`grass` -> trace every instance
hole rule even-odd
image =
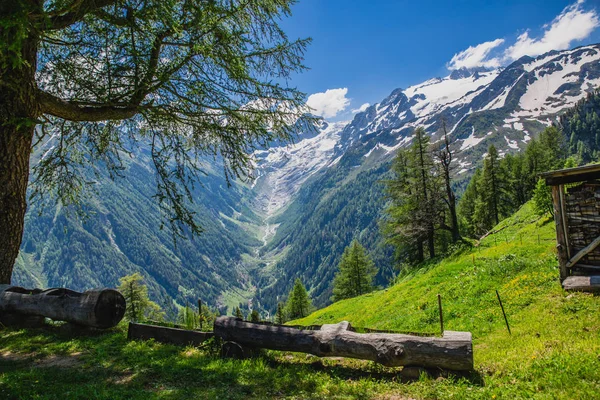
[[[123,326],[98,336],[74,336],[52,326],[42,330],[0,330],[0,399],[57,398],[113,399],[248,398],[363,398],[398,399],[413,398],[458,399],[516,399],[520,398],[559,399],[594,399],[600,391],[600,297],[581,293],[564,293],[560,287],[554,248],[554,222],[546,218],[536,218],[528,204],[511,218],[502,222],[478,247],[464,248],[445,260],[402,275],[393,287],[364,296],[336,303],[292,324],[305,325],[349,321],[355,326],[403,331],[438,332],[437,293],[442,295],[446,330],[470,330],[474,339],[475,372],[468,376],[433,379],[423,375],[413,382],[400,379],[399,369],[385,368],[373,363],[354,360],[320,359],[302,354],[266,352],[257,358],[243,361],[221,360],[212,349],[182,348],[152,342],[127,342]],[[494,290],[500,291],[513,334],[507,332]]]

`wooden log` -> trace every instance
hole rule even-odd
[[[212,332],[204,332],[174,328],[130,322],[128,330],[128,339],[132,340],[136,339],[141,340],[146,340],[153,339],[158,342],[185,346],[188,345],[198,346],[208,339],[214,336]]]
[[[596,275],[597,276],[571,276],[566,279],[562,283],[564,290],[572,291],[593,292],[600,292],[600,276]]]
[[[323,357],[332,357],[336,356],[362,359],[374,361],[386,366],[417,366],[462,371],[473,369],[472,337],[470,332],[461,332],[445,331],[443,337],[425,337],[401,334],[377,333],[360,334],[350,330],[350,324],[345,321],[338,324],[323,325],[320,330],[304,330],[277,325],[256,324],[229,317],[218,317],[214,324],[214,334],[226,341],[230,341],[246,346],[285,351],[303,352]]]
[[[6,285],[0,285],[0,314],[14,314],[45,317],[58,321],[64,321],[89,327],[105,329],[115,326],[120,322],[124,315],[126,306],[124,297],[118,291],[111,289],[98,289],[87,291],[82,293],[62,288],[54,288],[45,290],[37,289],[26,289],[21,287]]]

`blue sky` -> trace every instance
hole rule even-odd
[[[283,20],[282,25],[290,37],[312,37],[313,41],[306,55],[306,64],[311,70],[294,77],[292,84],[313,97],[308,101],[320,114],[331,120],[350,119],[353,111],[366,103],[372,104],[380,101],[394,89],[400,87],[404,88],[434,77],[448,75],[449,67],[483,65],[490,67],[506,65],[523,54],[537,55],[552,49],[563,49],[585,44],[600,42],[600,0],[572,1],[537,0],[533,1],[495,0],[490,1],[452,0],[300,0],[293,8],[293,16]]]

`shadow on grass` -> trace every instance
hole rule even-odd
[[[338,396],[369,398],[373,391],[381,390],[373,382],[385,385],[409,383],[414,380],[402,376],[399,368],[385,368],[373,363],[346,361],[351,365],[341,365],[334,361],[315,358],[306,361],[299,359],[281,360],[281,353],[269,352],[252,359],[240,360],[223,359],[191,347],[186,348],[159,344],[152,341],[128,341],[124,332],[119,330],[87,336],[69,334],[56,327],[50,326],[42,329],[14,331],[0,330],[0,350],[22,355],[33,352],[33,361],[3,362],[0,380],[0,397],[8,399],[15,398],[97,398],[108,399],[129,398],[133,399],[168,398],[228,398],[232,399],[282,397],[319,398],[319,393],[334,393]],[[59,366],[47,367],[36,361],[57,354],[67,355],[78,353],[78,366]],[[465,379],[472,385],[483,386],[482,375],[474,374],[454,374],[453,379]],[[445,376],[441,371],[430,371],[432,377]]]

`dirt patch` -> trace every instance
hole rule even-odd
[[[415,400],[412,398],[397,394],[384,394],[374,398],[374,399],[379,400]]]
[[[70,368],[75,367],[81,364],[80,355],[81,357],[81,352],[77,352],[69,355],[52,355],[42,359],[36,361],[33,367],[44,368]]]
[[[123,374],[118,376],[110,377],[108,380],[110,383],[118,385],[126,385],[132,382],[136,375],[135,373],[125,373]]]
[[[0,352],[0,362],[23,362],[32,361],[35,356],[35,353],[21,354],[23,353],[14,353],[8,350],[6,351]]]

